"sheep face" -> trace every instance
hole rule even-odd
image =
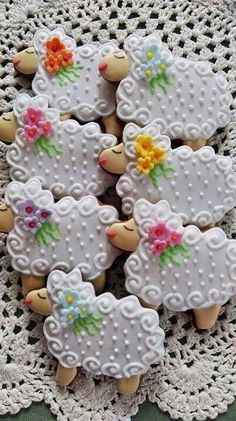
[[[6,233],[10,232],[13,227],[14,223],[14,216],[10,208],[6,204],[1,202],[0,205],[0,232],[2,232]]]
[[[0,140],[1,140],[7,143],[12,143],[15,139],[16,132],[17,128],[17,123],[15,118],[13,112],[10,112],[0,117]]]
[[[124,251],[129,251],[127,252],[135,251],[138,246],[140,238],[137,229],[137,227],[133,218],[125,222],[120,222],[112,224],[112,225],[107,232],[107,236],[112,244],[113,245],[118,248]]]
[[[32,292],[28,293],[25,299],[25,304],[29,306],[30,309],[39,314],[47,316],[50,314],[52,310],[48,295],[47,290],[46,288],[43,288],[39,290],[30,291]]]
[[[29,47],[18,53],[16,55],[14,58],[13,63],[16,70],[21,73],[26,75],[30,75],[36,73],[38,66],[38,57],[33,47]]]
[[[115,53],[107,55],[101,59],[98,69],[105,80],[112,82],[119,82],[128,76],[128,75],[130,71],[130,63],[129,59],[123,50]]]
[[[120,175],[124,173],[127,165],[129,161],[127,155],[126,157],[124,145],[123,143],[120,144],[114,147],[108,148],[101,152],[99,156],[99,163],[105,170],[114,174],[118,174]]]

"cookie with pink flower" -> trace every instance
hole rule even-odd
[[[82,126],[74,120],[61,121],[58,110],[48,108],[48,100],[43,94],[32,98],[24,94],[17,97],[14,104],[14,113],[18,126],[15,135],[15,140],[10,146],[7,153],[7,160],[10,166],[10,175],[13,180],[24,182],[35,176],[39,177],[44,187],[52,192],[55,198],[60,198],[66,195],[70,195],[77,199],[87,194],[101,195],[116,181],[116,177],[104,170],[97,162],[99,154],[105,149],[116,145],[117,140],[113,135],[103,134],[97,123],[88,123]]]
[[[131,253],[124,265],[126,279],[125,286],[128,292],[139,297],[146,307],[150,306],[156,308],[161,304],[173,311],[185,311],[193,308],[196,320],[198,328],[209,328],[214,325],[222,306],[230,297],[236,293],[236,240],[227,238],[222,229],[215,227],[203,232],[196,226],[192,225],[183,226],[182,218],[172,211],[168,202],[163,200],[153,204],[144,199],[139,199],[134,206],[133,218],[127,221],[113,223],[106,234],[113,245]]]

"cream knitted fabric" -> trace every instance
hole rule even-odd
[[[72,385],[65,389],[56,387],[54,382],[55,362],[48,353],[42,331],[42,318],[30,312],[23,303],[17,275],[11,268],[5,245],[5,235],[0,234],[0,315],[0,414],[14,413],[36,401],[46,401],[59,420],[84,421],[128,421],[129,417],[137,412],[139,403],[143,402],[147,397],[174,418],[179,417],[185,421],[210,419],[227,410],[227,405],[234,401],[236,394],[236,369],[234,364],[236,357],[236,299],[225,305],[215,327],[209,332],[200,333],[195,331],[191,323],[191,314],[183,313],[175,314],[160,309],[161,325],[166,333],[166,356],[160,365],[151,369],[144,377],[139,391],[131,397],[118,396],[113,379],[94,379],[86,373],[80,374]],[[54,27],[60,25],[80,43],[104,41],[115,38],[121,44],[127,35],[136,31],[141,34],[158,30],[163,42],[168,44],[174,55],[196,60],[200,58],[211,62],[214,70],[218,71],[228,79],[231,92],[236,97],[236,14],[233,0],[205,2],[200,0],[193,1],[183,0],[120,0],[0,0],[0,111],[9,111],[17,94],[24,91],[30,92],[30,81],[21,76],[15,74],[11,60],[16,52],[30,43],[37,27]],[[231,124],[225,129],[218,132],[211,140],[221,154],[230,155],[236,163],[236,120],[235,116],[236,100],[234,99]],[[118,266],[109,272],[109,288],[117,296],[124,296],[122,267],[123,263],[122,257]],[[4,195],[4,189],[9,180],[5,154],[7,147],[0,143],[0,194]],[[224,219],[221,224],[229,237],[234,236],[236,231],[236,211],[232,210]],[[108,199],[116,200],[111,191]]]

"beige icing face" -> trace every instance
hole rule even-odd
[[[42,288],[42,289],[32,291],[28,293],[25,299],[25,304],[29,306],[34,312],[43,315],[50,315],[51,313],[51,306],[46,288]]]
[[[105,80],[112,82],[119,82],[128,76],[128,75],[130,71],[130,63],[128,58],[124,51],[121,51],[116,53],[108,55],[102,58],[100,62],[98,67],[99,71]]]
[[[130,252],[135,251],[138,246],[140,238],[138,233],[136,224],[135,223],[133,218],[129,220],[124,222],[120,222],[112,224],[112,225],[107,232],[107,236],[112,244],[113,245],[118,248],[122,250]]]
[[[10,232],[13,227],[14,223],[14,218],[13,214],[11,210],[5,203],[1,202],[0,203],[0,232],[2,232],[6,233]]]
[[[1,140],[8,143],[12,143],[15,139],[15,135],[17,128],[17,123],[15,118],[13,112],[8,112],[10,113],[5,114],[0,117],[0,140]]]
[[[124,144],[122,143],[114,147],[106,149],[99,154],[99,163],[105,170],[114,174],[123,174],[129,161],[128,160],[127,156],[125,154]]]
[[[13,61],[14,66],[17,71],[21,73],[26,75],[30,75],[36,73],[38,66],[38,58],[35,51],[33,47],[30,47],[26,49],[16,54],[16,55]]]

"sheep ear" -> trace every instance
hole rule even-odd
[[[150,218],[152,214],[152,209],[153,205],[151,203],[144,199],[140,199],[134,204],[133,216],[136,223],[136,224],[141,225],[143,221]]]

